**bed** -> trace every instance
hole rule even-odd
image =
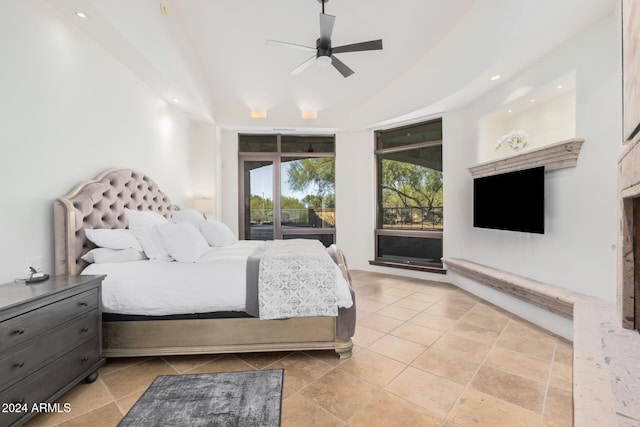
[[[118,286],[136,287],[117,282],[124,275],[123,270],[134,269],[137,264],[153,262],[144,260],[115,264],[87,263],[87,254],[97,246],[88,239],[86,230],[105,229],[128,230],[130,211],[155,213],[170,219],[178,209],[152,179],[142,173],[128,169],[113,169],[105,172],[93,180],[79,184],[68,194],[54,201],[54,217],[55,275],[106,274],[103,284],[103,357],[118,357],[305,350],[334,350],[341,359],[350,357],[353,345],[352,339],[355,329],[355,297],[347,264],[342,251],[334,245],[327,250],[352,302],[351,306],[337,308],[335,315],[323,315],[267,320],[243,314],[237,299],[218,310],[205,306],[192,313],[187,309],[177,313],[145,311],[141,314],[135,312],[136,302],[125,309],[113,308],[114,294],[117,306],[118,294],[115,290]],[[250,241],[239,241],[222,248],[216,248],[202,257],[225,264],[249,265],[247,259],[258,243]],[[221,274],[209,274],[202,278],[196,275],[186,280],[179,280],[181,287],[187,283],[195,289],[204,288],[203,284],[218,278],[217,286],[226,286],[240,280],[238,271]],[[183,274],[187,278],[189,267],[201,266],[201,261],[193,264],[170,262],[156,264],[163,268],[174,267],[176,271],[165,273],[160,268],[157,275]],[[145,280],[153,285],[153,279],[144,274]],[[247,276],[248,271],[245,267],[241,274]],[[179,297],[167,294],[177,302]]]

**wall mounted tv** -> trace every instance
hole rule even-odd
[[[544,234],[544,166],[534,168],[478,178],[474,179],[474,186],[473,221],[474,227],[515,231]]]

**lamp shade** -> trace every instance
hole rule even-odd
[[[214,212],[214,202],[212,198],[201,197],[203,198],[195,198],[192,205],[193,209],[201,213],[205,214]]]

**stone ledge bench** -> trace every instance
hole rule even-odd
[[[615,304],[598,298],[592,297],[464,259],[444,257],[443,261],[449,271],[569,319],[573,320],[573,383],[574,425],[581,427],[624,426],[640,426],[640,334],[636,331],[623,329],[617,319]]]

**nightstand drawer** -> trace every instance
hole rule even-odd
[[[55,359],[69,350],[75,348],[93,338],[98,336],[99,312],[95,310],[44,334],[39,340],[33,340],[18,348],[14,348],[12,352],[0,357],[0,390],[5,388],[49,362]]]
[[[86,312],[97,309],[99,304],[99,296],[98,289],[93,289],[25,313],[0,323],[0,353],[1,353],[22,343],[46,330],[54,328]]]
[[[99,355],[100,351],[97,337],[94,337],[91,341],[59,358],[45,368],[40,370],[11,387],[0,392],[0,404],[19,404],[18,406],[12,405],[12,409],[20,408],[21,413],[15,410],[10,413],[0,412],[0,425],[4,426],[11,425],[32,411],[33,405],[48,401],[54,396],[59,395],[59,390],[63,390],[70,378],[87,375],[101,364]],[[65,402],[60,402],[61,411]]]

